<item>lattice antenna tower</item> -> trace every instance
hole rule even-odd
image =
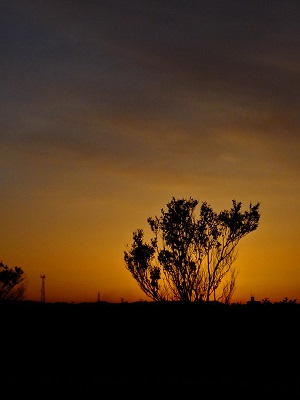
[[[45,274],[41,275],[40,276],[42,280],[41,295],[41,302],[45,302],[45,278],[46,278]]]

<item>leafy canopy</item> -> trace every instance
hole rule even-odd
[[[0,264],[0,301],[9,300],[23,300],[25,296],[26,287],[26,283],[24,275],[24,271],[20,267],[16,266],[14,268],[10,268],[1,261]]]
[[[204,300],[209,301],[211,297],[225,303],[229,303],[235,289],[237,272],[233,265],[237,257],[237,245],[244,236],[257,229],[260,217],[259,209],[260,203],[254,205],[250,204],[248,210],[242,211],[242,203],[232,199],[232,207],[217,214],[207,202],[202,202],[197,216],[196,211],[199,201],[192,198],[186,199],[173,199],[167,205],[167,210],[162,209],[159,217],[147,218],[153,236],[147,244],[145,240],[144,230],[138,229],[133,232],[133,243],[124,253],[124,259],[126,267],[146,295],[155,301],[186,301],[190,302]]]

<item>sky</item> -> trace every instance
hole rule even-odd
[[[157,216],[172,198],[192,198],[207,202],[217,212],[231,207],[233,199],[242,202],[242,209],[259,202],[261,216],[258,229],[240,240],[235,266],[239,271],[232,302],[247,302],[252,295],[257,300],[269,298],[273,303],[287,298],[300,300],[300,248],[299,243],[300,207],[300,3],[296,0],[252,1],[226,0],[71,0],[2,0],[0,7],[1,102],[0,117],[0,158],[1,208],[0,260],[9,267],[20,266],[27,278],[26,299],[40,301],[42,282],[41,275],[45,274],[45,298],[47,302],[92,302],[98,299],[111,302],[148,300],[125,266],[123,255],[127,244],[132,244],[132,234],[138,227],[149,233],[147,218]]]

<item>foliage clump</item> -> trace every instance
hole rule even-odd
[[[250,204],[248,210],[242,211],[242,203],[232,199],[232,205],[230,209],[216,213],[208,203],[204,201],[200,206],[198,216],[195,212],[199,202],[193,198],[185,199],[177,199],[173,197],[167,205],[167,210],[161,209],[161,216],[147,219],[153,236],[147,244],[143,229],[138,229],[133,232],[133,243],[124,253],[124,259],[126,267],[146,295],[155,301],[182,301],[191,302],[214,299],[227,304],[229,303],[235,289],[237,272],[233,264],[237,257],[237,246],[240,240],[251,232],[257,229],[260,217],[259,209],[260,203],[254,205]]]
[[[21,267],[15,266],[14,268],[10,268],[1,261],[0,264],[0,301],[9,300],[22,300],[25,298],[26,286],[27,286],[23,269]]]

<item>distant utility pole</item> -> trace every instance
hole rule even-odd
[[[100,292],[98,292],[98,300],[96,301],[100,302]]]
[[[45,276],[46,278],[45,274],[44,274],[40,276],[42,280],[41,295],[41,302],[45,302]]]

